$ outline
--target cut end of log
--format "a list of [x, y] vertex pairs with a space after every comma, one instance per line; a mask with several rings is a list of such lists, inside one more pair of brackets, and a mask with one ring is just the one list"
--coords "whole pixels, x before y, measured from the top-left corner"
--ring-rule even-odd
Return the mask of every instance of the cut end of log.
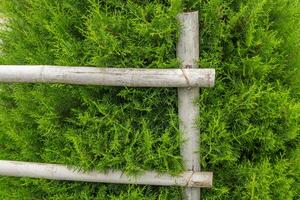
[[211, 188], [213, 183], [213, 173], [211, 172], [194, 172], [189, 181], [188, 186], [189, 187], [206, 188]]
[[209, 74], [208, 75], [208, 79], [209, 87], [214, 87], [215, 83], [215, 76], [216, 72], [215, 69], [211, 69], [211, 73]]

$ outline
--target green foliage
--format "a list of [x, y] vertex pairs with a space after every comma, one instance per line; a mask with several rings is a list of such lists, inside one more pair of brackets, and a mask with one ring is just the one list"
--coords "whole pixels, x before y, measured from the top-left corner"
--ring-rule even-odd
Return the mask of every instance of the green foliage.
[[298, 199], [300, 194], [299, 181], [299, 170], [290, 170], [294, 167], [299, 168], [299, 161], [291, 154], [299, 149], [300, 115], [299, 88], [299, 78], [295, 72], [300, 69], [299, 56], [299, 24], [300, 9], [299, 1], [258, 1], [252, 0], [247, 2], [231, 1], [227, 2], [219, 1], [202, 2], [197, 0], [192, 9], [200, 10], [202, 26], [202, 48], [200, 66], [217, 68], [217, 74], [218, 78], [216, 86], [213, 90], [204, 90], [200, 99], [201, 117], [199, 124], [202, 130], [201, 141], [202, 166], [207, 169], [213, 170], [216, 175], [214, 188], [210, 191], [206, 190], [203, 195], [207, 199]]
[[[299, 0], [231, 0], [151, 1], [81, 0], [2, 0], [0, 4], [0, 9], [9, 19], [7, 27], [0, 31], [0, 37], [3, 42], [1, 49], [0, 64], [38, 64], [158, 68], [178, 68], [175, 48], [179, 30], [175, 15], [184, 10], [200, 11], [201, 51], [199, 67], [217, 68], [216, 86], [212, 89], [202, 89], [199, 103], [201, 117], [198, 122], [201, 133], [201, 169], [214, 172], [214, 187], [202, 191], [202, 199], [300, 199], [300, 189], [300, 135], [300, 55], [300, 4]], [[140, 173], [145, 170], [154, 170], [176, 174], [183, 170], [179, 149], [181, 141], [178, 129], [176, 89], [143, 89], [37, 84], [0, 84], [0, 159], [18, 160], [67, 164], [82, 170], [96, 169], [101, 170], [111, 168], [124, 170], [128, 173]], [[0, 199], [181, 199], [181, 192], [179, 188], [63, 182], [32, 179], [0, 178]]]

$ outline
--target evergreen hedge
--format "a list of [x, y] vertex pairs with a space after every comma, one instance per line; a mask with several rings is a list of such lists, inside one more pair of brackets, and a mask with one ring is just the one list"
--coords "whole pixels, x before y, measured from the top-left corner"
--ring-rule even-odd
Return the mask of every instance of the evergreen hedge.
[[[184, 11], [200, 11], [200, 38], [201, 52], [199, 66], [205, 68], [217, 68], [216, 86], [212, 89], [202, 89], [198, 103], [201, 111], [201, 117], [198, 122], [201, 133], [201, 169], [214, 172], [214, 185], [212, 189], [202, 189], [202, 199], [266, 199], [291, 200], [300, 198], [300, 57], [300, 0], [193, 0], [189, 1], [173, 0], [79, 0], [1, 0], [0, 10], [9, 20], [6, 28], [0, 30], [1, 48], [0, 64], [36, 64], [155, 68], [175, 68], [179, 66], [176, 56], [176, 45], [179, 29], [176, 18], [177, 14]], [[96, 169], [103, 170], [110, 168], [120, 169], [130, 174], [141, 173], [144, 169], [177, 174], [183, 170], [179, 149], [181, 141], [178, 126], [176, 89], [142, 89], [83, 86], [32, 84], [0, 84], [0, 159], [67, 164], [82, 170]], [[176, 187], [133, 186], [125, 185], [67, 182], [35, 179], [0, 177], [0, 199], [6, 200], [15, 199], [116, 199], [181, 199], [181, 189]]]

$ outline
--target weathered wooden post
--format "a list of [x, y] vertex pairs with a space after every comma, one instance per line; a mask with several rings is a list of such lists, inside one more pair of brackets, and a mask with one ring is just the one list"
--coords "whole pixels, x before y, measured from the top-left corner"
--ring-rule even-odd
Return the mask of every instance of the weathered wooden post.
[[[199, 144], [200, 130], [196, 126], [196, 120], [199, 116], [199, 107], [195, 104], [195, 100], [199, 97], [199, 87], [189, 87], [187, 88], [178, 88], [178, 108], [180, 124], [179, 125], [180, 130], [183, 136], [184, 142], [181, 147], [181, 152], [186, 170], [196, 171], [200, 171], [200, 158], [198, 150], [199, 148]], [[199, 29], [198, 12], [189, 12], [187, 13], [183, 13], [178, 16], [178, 19], [181, 25], [181, 32], [177, 47], [177, 58], [181, 59], [182, 65], [181, 67], [183, 72], [188, 68], [197, 68], [198, 66], [197, 62], [199, 58]], [[184, 196], [186, 200], [200, 200], [200, 188], [185, 188]], [[189, 82], [188, 78], [185, 79]]]

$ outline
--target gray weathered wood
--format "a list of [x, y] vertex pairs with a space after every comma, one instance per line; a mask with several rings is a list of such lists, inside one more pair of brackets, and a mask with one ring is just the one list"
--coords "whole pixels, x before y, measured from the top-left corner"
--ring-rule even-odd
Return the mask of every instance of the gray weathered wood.
[[84, 173], [63, 165], [26, 162], [0, 160], [0, 176], [26, 177], [37, 178], [42, 178], [56, 180], [81, 181], [90, 182], [115, 183], [122, 184], [132, 184], [149, 185], [172, 186], [199, 187], [211, 187], [212, 183], [212, 172], [195, 172], [189, 171], [181, 173], [179, 176], [173, 176], [166, 174], [161, 174], [152, 171], [148, 171], [138, 176], [128, 176], [123, 173], [124, 172], [109, 170], [105, 172], [92, 171]]
[[[199, 142], [200, 132], [196, 125], [196, 121], [199, 116], [199, 107], [195, 104], [195, 100], [199, 97], [199, 87], [191, 87], [189, 88], [178, 88], [178, 106], [179, 118], [180, 122], [179, 126], [184, 142], [181, 147], [181, 152], [186, 170], [196, 171], [194, 172], [200, 171], [200, 159], [198, 149], [199, 151], [200, 146]], [[187, 13], [179, 14], [178, 18], [181, 25], [182, 26], [179, 41], [177, 47], [177, 56], [182, 62], [182, 68], [185, 69], [193, 68], [197, 68], [198, 64], [197, 62], [199, 58], [199, 29], [198, 12], [191, 12]], [[186, 200], [200, 200], [200, 188], [186, 188], [184, 194]], [[210, 79], [214, 79], [214, 77], [210, 77]]]
[[212, 87], [214, 84], [214, 69], [148, 69], [126, 68], [108, 68], [86, 67], [74, 67], [52, 66], [7, 65], [0, 65], [0, 82], [34, 83], [63, 83], [68, 84], [91, 85], [116, 86], [143, 87]]

